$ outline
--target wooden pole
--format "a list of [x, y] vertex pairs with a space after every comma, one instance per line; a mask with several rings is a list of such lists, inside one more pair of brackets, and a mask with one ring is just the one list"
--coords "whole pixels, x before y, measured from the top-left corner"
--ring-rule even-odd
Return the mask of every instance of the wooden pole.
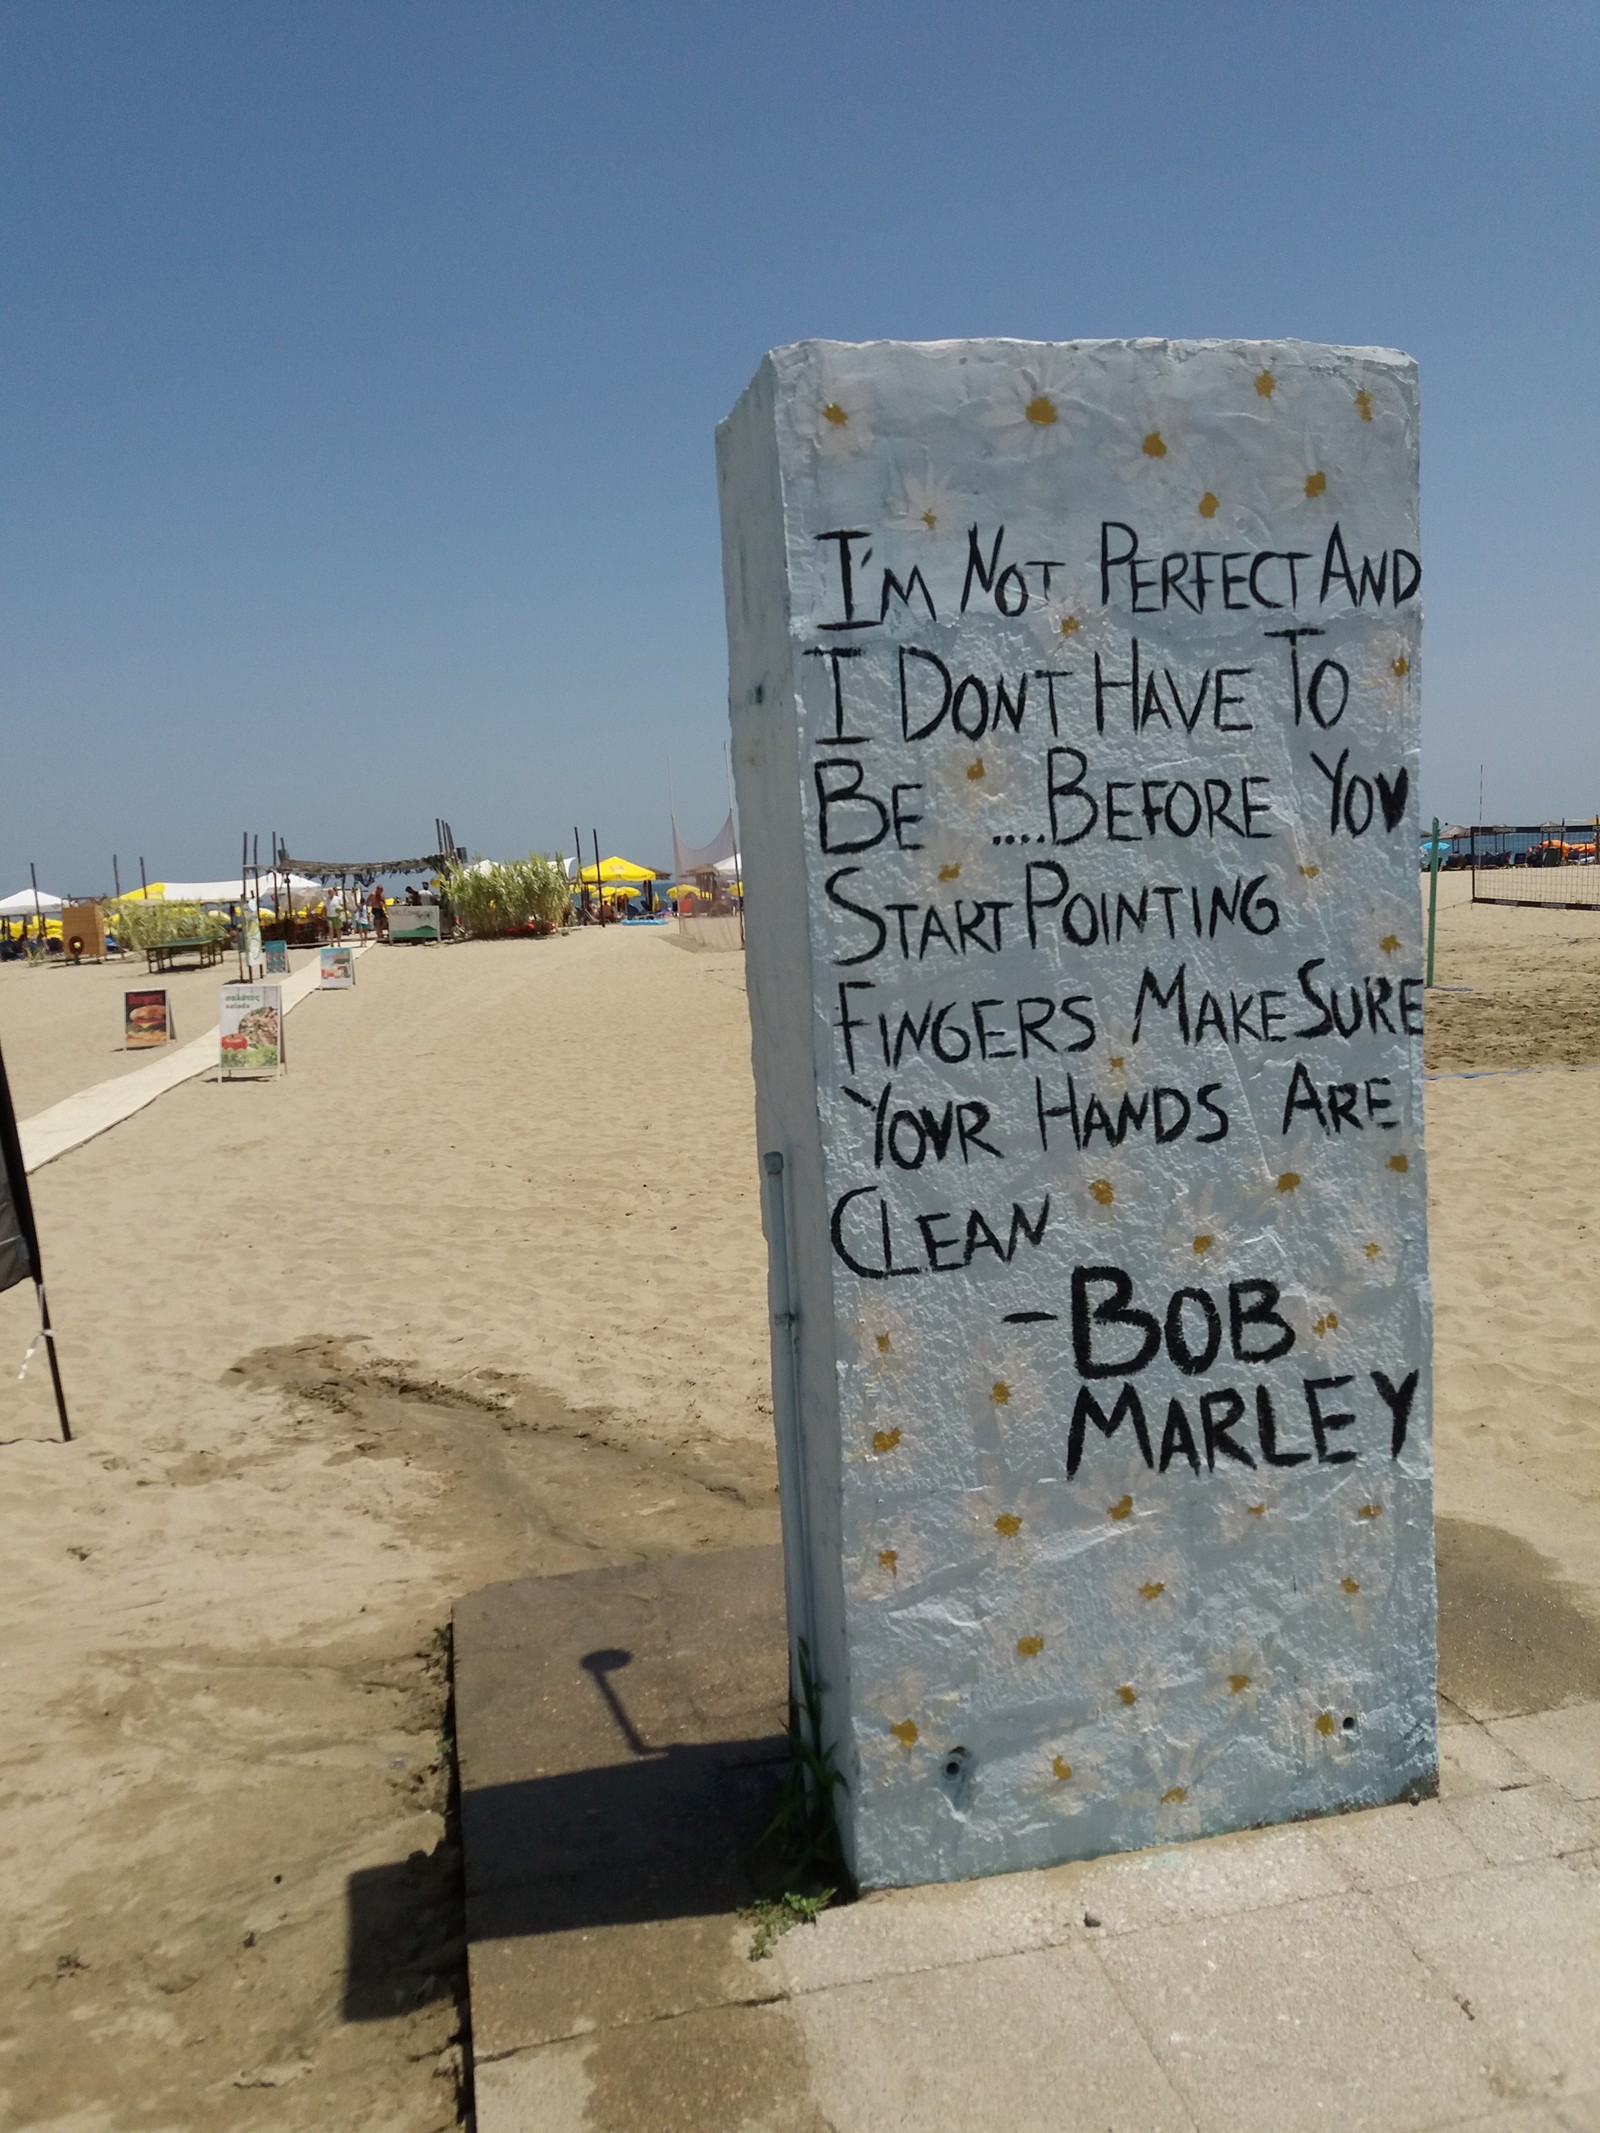
[[605, 916], [605, 906], [601, 881], [597, 830], [592, 827], [591, 834], [593, 842], [595, 871], [596, 877], [595, 890], [598, 915], [603, 925]]
[[72, 1442], [72, 1437], [57, 1354], [54, 1333], [49, 1314], [45, 1288], [41, 1278], [36, 1283], [42, 1330], [50, 1369], [53, 1390], [63, 1442]]
[[42, 947], [45, 939], [41, 905], [35, 866], [30, 860], [30, 876], [32, 884], [38, 937]]
[[146, 899], [148, 898], [148, 886], [146, 876], [144, 857], [140, 854], [139, 863], [142, 896]]
[[1425, 985], [1430, 990], [1434, 985], [1436, 919], [1439, 864], [1439, 818], [1433, 819], [1430, 852], [1430, 880]]
[[582, 911], [587, 915], [588, 909], [588, 893], [582, 878], [583, 866], [581, 836], [576, 826], [574, 830], [576, 861], [576, 871], [575, 882], [578, 892]]
[[120, 884], [120, 878], [117, 855], [113, 853], [114, 896], [116, 900], [120, 900], [121, 895]]

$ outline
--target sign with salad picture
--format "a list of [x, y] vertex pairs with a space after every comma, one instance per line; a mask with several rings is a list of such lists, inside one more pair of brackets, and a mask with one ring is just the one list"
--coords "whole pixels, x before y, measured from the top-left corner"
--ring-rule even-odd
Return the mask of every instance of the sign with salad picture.
[[234, 984], [221, 987], [220, 1020], [220, 1077], [224, 1079], [265, 1074], [277, 1075], [285, 1063], [281, 986], [274, 984]]

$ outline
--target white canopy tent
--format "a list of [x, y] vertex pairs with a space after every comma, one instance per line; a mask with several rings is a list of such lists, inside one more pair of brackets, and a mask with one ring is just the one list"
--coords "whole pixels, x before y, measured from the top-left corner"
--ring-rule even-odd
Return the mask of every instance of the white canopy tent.
[[[241, 900], [241, 884], [238, 875], [222, 880], [180, 882], [166, 881], [150, 885], [147, 899], [136, 891], [125, 896], [124, 901], [160, 901], [208, 904], [238, 904]], [[322, 901], [327, 892], [315, 881], [299, 874], [281, 875], [276, 880], [281, 885], [286, 883], [290, 900], [297, 909]], [[264, 871], [261, 877], [262, 901], [272, 904], [274, 876]]]
[[37, 894], [30, 886], [0, 900], [0, 917], [34, 916], [36, 908], [41, 912], [58, 913], [64, 906], [64, 899], [40, 889]]

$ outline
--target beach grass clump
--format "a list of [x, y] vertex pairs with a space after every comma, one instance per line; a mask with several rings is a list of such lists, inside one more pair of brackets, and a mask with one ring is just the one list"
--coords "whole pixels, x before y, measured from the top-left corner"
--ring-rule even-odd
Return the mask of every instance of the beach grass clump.
[[441, 889], [450, 902], [461, 930], [472, 938], [498, 938], [534, 931], [553, 931], [566, 921], [571, 893], [562, 860], [535, 853], [524, 859], [489, 863], [481, 861], [449, 868], [441, 878]]
[[197, 902], [141, 901], [108, 904], [102, 912], [108, 927], [124, 947], [144, 952], [154, 946], [183, 942], [222, 941], [227, 930], [224, 913]]

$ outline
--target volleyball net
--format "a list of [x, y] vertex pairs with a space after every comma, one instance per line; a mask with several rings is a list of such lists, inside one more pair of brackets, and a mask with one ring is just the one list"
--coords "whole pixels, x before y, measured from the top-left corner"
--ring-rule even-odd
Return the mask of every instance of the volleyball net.
[[1600, 911], [1600, 821], [1596, 820], [1528, 825], [1479, 825], [1453, 833], [1440, 863], [1449, 869], [1471, 869], [1473, 903]]

